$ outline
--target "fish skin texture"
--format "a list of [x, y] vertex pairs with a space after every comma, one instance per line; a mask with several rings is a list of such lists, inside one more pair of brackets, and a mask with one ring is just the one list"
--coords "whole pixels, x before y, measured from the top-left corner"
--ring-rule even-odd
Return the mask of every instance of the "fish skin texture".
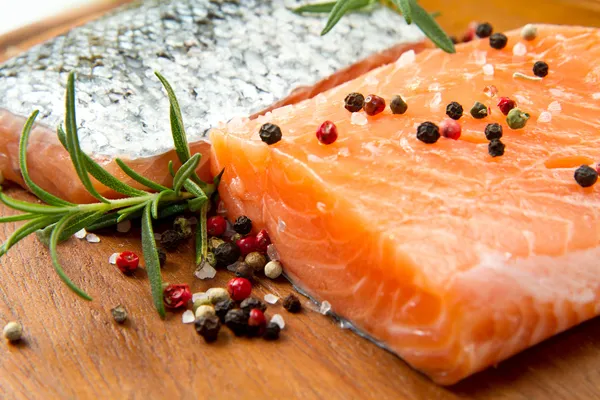
[[[600, 313], [600, 184], [585, 189], [578, 186], [572, 175], [579, 164], [594, 164], [600, 160], [600, 29], [539, 24], [538, 39], [522, 43], [527, 49], [525, 56], [515, 56], [511, 48], [521, 41], [518, 30], [507, 32], [508, 46], [503, 50], [492, 49], [486, 39], [458, 45], [456, 55], [425, 49], [414, 61], [387, 65], [296, 105], [279, 109], [251, 121], [221, 126], [211, 131], [213, 172], [226, 168], [219, 191], [231, 218], [244, 214], [253, 220], [255, 229], [267, 228], [290, 279], [318, 301], [328, 300], [334, 311], [441, 385], [450, 385]], [[449, 102], [458, 101], [467, 111], [476, 100], [491, 107], [491, 116], [477, 121], [467, 113], [460, 119], [462, 135], [459, 141], [443, 138], [431, 145], [416, 140], [416, 126], [425, 121], [442, 122]], [[400, 93], [409, 105], [405, 115], [393, 115], [388, 108], [362, 125], [343, 108], [343, 97], [350, 92], [376, 93], [388, 100]], [[500, 96], [510, 96], [532, 117], [524, 129], [511, 131], [496, 104]], [[505, 155], [493, 158], [488, 153], [484, 127], [495, 121], [504, 127]], [[325, 119], [337, 124], [339, 139], [332, 145], [320, 145], [314, 132]], [[284, 139], [271, 147], [259, 141], [259, 126], [267, 121], [279, 125]], [[542, 59], [550, 65], [550, 74], [539, 82], [512, 77], [515, 71], [532, 76], [532, 65]], [[492, 99], [483, 92], [488, 85], [495, 85], [500, 93]], [[484, 64], [494, 65], [494, 76], [483, 74]], [[550, 108], [552, 121], [536, 119]]]
[[[383, 7], [369, 13], [355, 13], [344, 18], [334, 30], [323, 38], [319, 34], [325, 21], [324, 16], [299, 16], [290, 11], [299, 1], [275, 0], [214, 1], [204, 0], [149, 0], [125, 7], [36, 47], [0, 65], [0, 136], [6, 142], [1, 150], [5, 157], [2, 166], [5, 177], [19, 179], [18, 171], [5, 171], [16, 166], [15, 154], [6, 152], [20, 132], [15, 116], [27, 117], [35, 108], [40, 110], [39, 123], [53, 129], [64, 120], [64, 94], [68, 71], [77, 71], [77, 112], [82, 150], [95, 157], [111, 159], [117, 156], [137, 162], [142, 170], [150, 169], [155, 157], [172, 157], [167, 95], [153, 72], [160, 71], [170, 82], [179, 98], [189, 142], [204, 141], [208, 129], [223, 121], [255, 114], [277, 102], [281, 105], [314, 95], [316, 82], [320, 81], [320, 90], [396, 59], [407, 47], [401, 43], [414, 43], [417, 50], [422, 44], [422, 33], [414, 26], [407, 26], [400, 16]], [[63, 193], [59, 183], [54, 193], [75, 201], [91, 198], [79, 190]], [[63, 169], [52, 158], [33, 169]], [[59, 150], [54, 147], [56, 140], [42, 138], [49, 146], [46, 153], [53, 154]], [[169, 181], [166, 169], [154, 179]], [[207, 157], [203, 157], [200, 169], [208, 172]], [[40, 186], [53, 186], [41, 176]]]

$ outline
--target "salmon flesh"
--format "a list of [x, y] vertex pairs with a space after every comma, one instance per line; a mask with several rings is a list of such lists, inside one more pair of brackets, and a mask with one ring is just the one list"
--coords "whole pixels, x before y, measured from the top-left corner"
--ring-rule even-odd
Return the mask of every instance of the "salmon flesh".
[[[423, 35], [416, 27], [406, 25], [401, 17], [383, 6], [370, 13], [354, 13], [345, 17], [331, 33], [324, 37], [318, 35], [325, 21], [323, 15], [301, 16], [291, 12], [302, 2], [283, 0], [148, 0], [123, 7], [108, 15], [34, 48], [0, 66], [0, 170], [7, 179], [21, 182], [17, 159], [18, 140], [25, 118], [35, 109], [40, 109], [39, 124], [32, 134], [30, 144], [30, 174], [40, 186], [70, 201], [83, 202], [93, 200], [80, 184], [64, 150], [56, 138], [55, 129], [64, 119], [64, 94], [68, 71], [77, 71], [77, 112], [82, 149], [127, 183], [139, 186], [119, 171], [113, 160], [118, 155], [139, 172], [159, 182], [166, 183], [171, 179], [167, 167], [168, 160], [175, 160], [170, 132], [167, 96], [153, 71], [160, 71], [172, 84], [179, 99], [192, 151], [204, 154], [200, 169], [201, 176], [207, 179], [209, 146], [205, 133], [219, 122], [258, 113], [274, 104], [281, 105], [311, 97], [317, 93], [395, 59], [408, 48], [420, 49]], [[115, 194], [98, 184], [99, 193], [110, 196]]]
[[[329, 302], [333, 310], [440, 384], [451, 384], [600, 313], [600, 184], [584, 189], [574, 181], [574, 168], [600, 161], [600, 30], [565, 26], [538, 26], [539, 35], [534, 41], [522, 41], [518, 31], [507, 32], [508, 46], [501, 51], [491, 48], [487, 39], [459, 45], [454, 56], [435, 49], [407, 56], [296, 105], [280, 108], [255, 120], [237, 120], [211, 131], [213, 173], [225, 168], [220, 193], [231, 217], [247, 215], [258, 229], [267, 228], [290, 279], [316, 299]], [[462, 135], [458, 141], [442, 137], [435, 144], [425, 144], [416, 138], [417, 125], [429, 120], [439, 125], [451, 100], [461, 103], [466, 111], [460, 121]], [[405, 115], [393, 115], [389, 108], [379, 115], [352, 114], [344, 108], [344, 98], [350, 92], [374, 93], [388, 100], [401, 94], [409, 106]], [[500, 96], [510, 97], [531, 117], [524, 129], [510, 130], [497, 105]], [[502, 124], [505, 155], [491, 158], [483, 129], [491, 122]], [[339, 139], [331, 145], [320, 144], [314, 133], [326, 119], [336, 123]], [[268, 121], [281, 127], [283, 139], [270, 147], [259, 139], [259, 127]], [[549, 74], [539, 81], [512, 75], [533, 77], [532, 65], [541, 59], [549, 65]], [[477, 100], [490, 108], [491, 116], [475, 120], [468, 111]]]

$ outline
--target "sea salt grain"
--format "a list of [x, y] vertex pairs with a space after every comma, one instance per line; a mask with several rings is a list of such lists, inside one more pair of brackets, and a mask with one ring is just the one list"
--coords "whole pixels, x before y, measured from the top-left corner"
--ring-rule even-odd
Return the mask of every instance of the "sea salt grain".
[[278, 228], [277, 228], [279, 232], [284, 232], [286, 228], [286, 224], [282, 219], [278, 218]]
[[269, 304], [275, 304], [278, 302], [279, 298], [276, 296], [272, 294], [266, 294], [264, 297], [265, 302], [266, 302]]
[[277, 324], [280, 328], [280, 329], [284, 329], [285, 325], [285, 322], [283, 318], [280, 314], [276, 314], [271, 318], [270, 322]]
[[489, 76], [493, 76], [494, 74], [494, 69], [493, 65], [489, 64], [485, 64], [482, 68], [483, 72], [484, 75]]
[[182, 315], [182, 322], [185, 324], [193, 323], [195, 320], [195, 316], [193, 311], [191, 310], [186, 310]]
[[109, 258], [109, 260], [108, 260], [110, 264], [114, 265], [116, 264], [116, 260], [119, 254], [120, 253], [113, 253]]
[[331, 310], [331, 306], [329, 302], [327, 301], [323, 301], [320, 306], [319, 308], [319, 312], [324, 315], [325, 315]]
[[100, 242], [100, 238], [96, 235], [92, 233], [88, 233], [86, 236], [86, 240], [90, 243], [98, 243]]
[[475, 64], [479, 65], [483, 65], [486, 64], [487, 60], [487, 52], [485, 51], [475, 51], [474, 56], [475, 54]]
[[560, 112], [562, 109], [561, 105], [558, 101], [554, 101], [549, 104], [547, 109], [552, 112]]
[[195, 273], [194, 273], [196, 277], [203, 280], [207, 279], [211, 279], [215, 277], [217, 271], [206, 261], [203, 261], [200, 266], [196, 269]]
[[541, 113], [538, 118], [537, 121], [541, 123], [546, 123], [551, 121], [552, 119], [552, 115], [550, 112], [546, 111], [545, 111]]
[[363, 126], [367, 124], [369, 122], [368, 121], [365, 115], [361, 112], [356, 112], [351, 114], [351, 124], [359, 126]]
[[270, 260], [274, 260], [278, 261], [280, 260], [279, 255], [274, 245], [272, 244], [271, 244], [267, 246], [267, 254]]
[[125, 233], [130, 231], [132, 225], [130, 220], [126, 220], [118, 223], [116, 229], [118, 232]]
[[434, 109], [439, 107], [441, 105], [442, 101], [442, 94], [439, 92], [437, 92], [434, 96], [432, 100], [430, 102], [430, 108]]
[[84, 239], [86, 237], [87, 233], [85, 229], [83, 228], [75, 233], [74, 236], [79, 239]]
[[527, 49], [525, 45], [525, 44], [518, 42], [520, 43], [518, 43], [514, 45], [512, 50], [514, 55], [517, 56], [523, 56], [527, 53]]
[[494, 85], [489, 85], [491, 86], [486, 86], [483, 91], [485, 95], [491, 98], [495, 97], [497, 95], [498, 91], [497, 87]]

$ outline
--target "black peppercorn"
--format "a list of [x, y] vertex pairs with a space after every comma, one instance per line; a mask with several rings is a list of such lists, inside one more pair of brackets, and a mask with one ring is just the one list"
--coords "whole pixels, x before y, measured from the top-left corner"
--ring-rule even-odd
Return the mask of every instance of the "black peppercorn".
[[160, 267], [163, 267], [166, 263], [167, 259], [167, 255], [165, 251], [161, 248], [158, 248], [157, 250], [159, 262]]
[[198, 334], [202, 336], [207, 343], [213, 342], [217, 339], [221, 324], [218, 317], [215, 315], [207, 315], [201, 317], [195, 321], [195, 328]]
[[402, 98], [401, 96], [397, 95], [395, 95], [392, 99], [390, 103], [390, 108], [393, 114], [403, 114], [406, 112], [408, 107], [406, 103]]
[[504, 153], [505, 149], [505, 145], [498, 139], [492, 139], [488, 145], [488, 151], [491, 156], [494, 157], [502, 156]]
[[245, 234], [251, 233], [250, 232], [252, 228], [252, 222], [248, 217], [244, 216], [239, 216], [234, 223], [233, 228], [236, 232], [242, 235], [247, 235]]
[[486, 22], [478, 25], [475, 32], [478, 37], [481, 38], [485, 38], [489, 37], [492, 33], [493, 29], [492, 25]]
[[283, 302], [283, 306], [288, 312], [293, 313], [298, 313], [301, 309], [302, 308], [301, 303], [297, 296], [293, 294], [289, 294], [284, 300]]
[[363, 107], [364, 103], [364, 97], [363, 95], [359, 93], [354, 92], [347, 95], [344, 101], [345, 103], [345, 107], [348, 111], [352, 112], [356, 112], [360, 111]]
[[547, 76], [548, 74], [549, 67], [547, 63], [543, 61], [538, 61], [534, 63], [533, 70], [534, 75], [542, 78]]
[[598, 179], [598, 172], [594, 169], [586, 165], [582, 165], [575, 170], [574, 177], [577, 183], [582, 187], [589, 187], [595, 184]]
[[457, 102], [452, 101], [454, 102], [449, 103], [446, 108], [446, 115], [452, 119], [457, 120], [458, 120], [462, 117], [463, 113], [463, 109], [462, 105]]
[[229, 299], [228, 299], [223, 300], [218, 302], [214, 305], [215, 313], [219, 318], [222, 322], [224, 322], [226, 314], [235, 307], [235, 303], [233, 300]]
[[171, 252], [175, 251], [182, 239], [181, 234], [174, 230], [167, 230], [161, 234], [160, 243], [161, 245], [166, 251]]
[[500, 50], [506, 47], [508, 39], [507, 36], [502, 33], [495, 33], [490, 36], [489, 41], [492, 48]]
[[499, 139], [501, 138], [503, 134], [503, 130], [501, 125], [497, 123], [491, 123], [486, 126], [485, 131], [485, 135], [488, 140]]
[[271, 322], [267, 324], [263, 337], [266, 340], [277, 340], [279, 337], [280, 333], [280, 329], [279, 325], [273, 322]]
[[236, 268], [235, 273], [236, 277], [245, 278], [249, 280], [252, 280], [254, 276], [254, 271], [249, 265], [244, 262], [241, 262]]
[[250, 311], [253, 309], [258, 309], [263, 312], [265, 312], [267, 307], [266, 306], [263, 302], [255, 298], [250, 297], [243, 300], [240, 305], [240, 308], [249, 316]]
[[237, 336], [242, 336], [246, 334], [248, 329], [248, 316], [240, 309], [233, 309], [228, 311], [225, 317], [225, 325]]
[[276, 125], [269, 123], [265, 123], [260, 127], [259, 135], [262, 141], [269, 145], [275, 144], [280, 141], [282, 137], [282, 133], [280, 128]]
[[214, 254], [217, 261], [217, 265], [222, 266], [227, 266], [236, 262], [241, 254], [239, 247], [235, 244], [230, 242], [226, 242], [221, 244], [214, 250]]
[[474, 119], [482, 119], [488, 116], [488, 108], [483, 104], [479, 102], [475, 102], [473, 106], [470, 110], [470, 113]]
[[440, 134], [438, 126], [431, 122], [425, 122], [420, 124], [417, 130], [417, 139], [427, 144], [432, 144], [438, 141]]

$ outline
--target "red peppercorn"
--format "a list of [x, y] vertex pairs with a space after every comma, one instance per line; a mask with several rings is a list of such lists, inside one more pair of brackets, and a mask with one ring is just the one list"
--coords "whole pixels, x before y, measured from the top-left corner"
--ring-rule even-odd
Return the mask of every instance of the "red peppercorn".
[[256, 251], [257, 245], [257, 241], [256, 236], [249, 236], [238, 239], [236, 243], [240, 250], [242, 256], [245, 256], [250, 253]]
[[252, 286], [249, 280], [244, 278], [238, 278], [240, 277], [231, 279], [228, 283], [228, 291], [232, 299], [236, 301], [241, 301], [245, 299], [251, 295]]
[[263, 253], [267, 253], [267, 248], [271, 243], [271, 241], [268, 233], [265, 229], [261, 229], [256, 236], [257, 243], [256, 244], [256, 251]]
[[214, 236], [221, 236], [225, 232], [227, 227], [227, 223], [224, 217], [220, 216], [214, 216], [207, 219], [207, 231], [209, 235]]
[[373, 116], [378, 114], [384, 111], [386, 106], [385, 100], [381, 97], [371, 94], [366, 97], [363, 108], [368, 115]]
[[138, 255], [133, 252], [129, 251], [124, 251], [118, 255], [116, 260], [116, 264], [121, 272], [128, 275], [134, 273], [138, 267], [139, 263], [139, 259]]
[[501, 97], [498, 103], [498, 106], [501, 111], [504, 115], [508, 115], [508, 114], [512, 109], [516, 107], [516, 105], [515, 101], [507, 97]]
[[163, 291], [163, 298], [165, 305], [169, 308], [178, 308], [186, 306], [189, 301], [191, 300], [192, 296], [189, 286], [186, 284], [169, 284]]
[[468, 42], [474, 39], [477, 26], [478, 26], [477, 22], [471, 22], [468, 26], [468, 28], [462, 38], [462, 42]]
[[322, 143], [327, 145], [333, 143], [337, 140], [338, 134], [336, 125], [330, 121], [324, 121], [318, 129], [316, 133], [318, 140]]
[[447, 118], [442, 121], [439, 127], [441, 135], [445, 137], [451, 139], [458, 140], [461, 135], [461, 126], [458, 122], [453, 119]]
[[263, 334], [266, 327], [266, 318], [264, 314], [260, 309], [255, 308], [250, 310], [248, 322], [249, 333], [252, 335], [256, 335], [259, 336]]

